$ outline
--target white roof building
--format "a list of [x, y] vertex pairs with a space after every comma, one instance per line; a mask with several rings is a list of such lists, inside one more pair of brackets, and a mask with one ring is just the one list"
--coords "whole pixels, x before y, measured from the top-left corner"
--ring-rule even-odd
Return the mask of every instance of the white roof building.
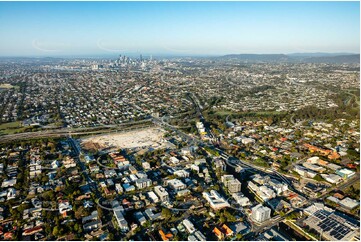
[[175, 175], [179, 177], [180, 177], [184, 178], [189, 177], [190, 173], [182, 169], [182, 170], [175, 171], [174, 174]]
[[179, 163], [179, 159], [175, 157], [170, 157], [170, 161], [174, 164], [178, 164]]
[[193, 223], [188, 220], [189, 219], [184, 219], [183, 222], [182, 222], [185, 227], [190, 234], [194, 233], [196, 230], [194, 227]]
[[240, 206], [247, 206], [251, 205], [250, 200], [241, 193], [233, 193], [232, 196], [235, 200]]
[[333, 174], [321, 174], [322, 178], [323, 178], [327, 181], [333, 184], [336, 184], [342, 181], [342, 179], [339, 175]]
[[64, 201], [60, 202], [58, 206], [59, 212], [59, 213], [63, 214], [65, 212], [70, 211], [72, 210], [72, 206], [70, 205], [68, 201]]
[[151, 167], [149, 162], [142, 162], [142, 166], [145, 170], [149, 170]]
[[251, 138], [242, 138], [241, 142], [246, 145], [249, 144], [251, 144], [255, 142], [255, 140]]
[[149, 198], [150, 198], [153, 203], [155, 203], [159, 202], [159, 199], [156, 194], [152, 191], [151, 191], [147, 193]]
[[5, 180], [2, 182], [2, 186], [0, 187], [4, 188], [14, 186], [16, 184], [17, 180], [16, 178], [12, 178], [14, 179]]
[[221, 197], [219, 193], [214, 190], [212, 190], [208, 193], [209, 192], [204, 192], [202, 193], [204, 198], [209, 202], [211, 207], [216, 210], [219, 209], [226, 208], [224, 207], [228, 207], [231, 205], [222, 197]]
[[314, 164], [318, 163], [319, 159], [319, 157], [317, 156], [313, 156], [315, 157], [312, 157], [308, 159], [307, 158], [307, 162], [309, 162], [313, 164]]
[[269, 219], [270, 219], [271, 211], [271, 209], [267, 207], [262, 206], [262, 204], [258, 204], [258, 205], [252, 208], [252, 217], [255, 221], [259, 222], [263, 222]]
[[128, 224], [123, 215], [121, 211], [117, 210], [114, 210], [114, 215], [118, 224], [119, 228], [122, 232], [125, 232], [129, 230]]
[[169, 195], [165, 188], [161, 186], [156, 186], [155, 188], [154, 186], [154, 191], [159, 197], [161, 201], [168, 201], [169, 199]]
[[351, 170], [344, 168], [343, 169], [337, 170], [336, 173], [338, 175], [345, 179], [349, 178], [355, 175], [355, 172]]
[[178, 191], [182, 190], [186, 188], [186, 185], [181, 181], [177, 179], [172, 179], [167, 181], [167, 185], [171, 187], [174, 190]]
[[313, 163], [306, 162], [302, 164], [304, 165], [303, 166], [307, 168], [317, 172], [321, 172], [321, 173], [325, 171], [326, 169], [320, 166], [312, 164]]
[[359, 206], [359, 202], [356, 200], [352, 199], [348, 197], [344, 198], [343, 200], [339, 201], [339, 204], [347, 209], [351, 210], [354, 209], [354, 208]]

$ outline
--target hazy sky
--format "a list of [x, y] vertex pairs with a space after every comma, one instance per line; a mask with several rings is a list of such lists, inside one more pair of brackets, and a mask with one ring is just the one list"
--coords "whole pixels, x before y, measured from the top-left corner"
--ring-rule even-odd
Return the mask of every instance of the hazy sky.
[[187, 55], [192, 54], [208, 55], [238, 53], [282, 53], [305, 52], [359, 52], [360, 40], [360, 2], [0, 2], [0, 56], [48, 56], [71, 55], [92, 55], [130, 53]]

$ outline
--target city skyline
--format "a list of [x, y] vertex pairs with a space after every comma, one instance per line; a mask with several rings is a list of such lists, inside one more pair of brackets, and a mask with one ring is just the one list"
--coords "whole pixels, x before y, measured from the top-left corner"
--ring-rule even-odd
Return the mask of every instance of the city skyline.
[[330, 52], [335, 53], [359, 53], [360, 31], [359, 2], [31, 2], [0, 2], [0, 31], [6, 33], [0, 41], [0, 56], [50, 56], [115, 55], [119, 53], [152, 55], [217, 55], [246, 53], [257, 54]]

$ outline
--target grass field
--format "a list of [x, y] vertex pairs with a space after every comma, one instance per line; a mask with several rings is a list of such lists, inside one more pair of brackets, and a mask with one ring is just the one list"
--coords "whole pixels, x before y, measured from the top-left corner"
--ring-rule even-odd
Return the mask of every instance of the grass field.
[[17, 122], [13, 122], [0, 124], [0, 135], [14, 134], [14, 133], [18, 132], [22, 132], [26, 129], [25, 128], [21, 126], [21, 122], [19, 121], [15, 121]]
[[230, 115], [234, 112], [225, 110], [219, 110], [221, 111], [217, 111], [216, 114], [222, 116]]

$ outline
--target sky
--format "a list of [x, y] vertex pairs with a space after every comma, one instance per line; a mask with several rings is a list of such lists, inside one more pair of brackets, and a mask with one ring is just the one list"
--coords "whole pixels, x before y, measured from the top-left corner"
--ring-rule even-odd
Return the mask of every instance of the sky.
[[340, 52], [360, 53], [360, 2], [354, 2], [0, 2], [0, 56], [70, 56], [93, 55], [116, 55], [125, 53], [162, 55], [215, 55], [249, 53], [269, 53]]

